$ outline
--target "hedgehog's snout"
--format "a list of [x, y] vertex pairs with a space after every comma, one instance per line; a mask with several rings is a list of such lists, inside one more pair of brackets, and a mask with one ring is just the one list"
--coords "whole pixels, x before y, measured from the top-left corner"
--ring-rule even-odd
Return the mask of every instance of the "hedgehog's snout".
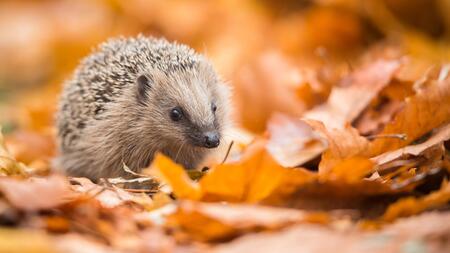
[[220, 142], [220, 136], [218, 132], [216, 131], [211, 131], [204, 133], [204, 141], [203, 143], [204, 147], [209, 148], [215, 148], [219, 146]]
[[199, 147], [208, 148], [210, 149], [218, 147], [220, 143], [220, 133], [216, 130], [209, 130], [205, 131], [199, 131], [195, 133], [189, 135], [189, 139], [190, 139], [192, 145]]

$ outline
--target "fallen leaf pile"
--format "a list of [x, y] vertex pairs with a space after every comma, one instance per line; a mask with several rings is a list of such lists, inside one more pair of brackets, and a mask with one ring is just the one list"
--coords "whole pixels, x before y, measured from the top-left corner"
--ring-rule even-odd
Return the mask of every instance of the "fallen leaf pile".
[[[28, 1], [24, 3], [9, 1], [0, 4], [0, 35], [9, 40], [0, 41], [0, 57], [13, 59], [0, 63], [0, 93], [0, 252], [350, 252], [450, 252], [450, 60], [448, 38], [448, 1], [433, 0], [425, 7], [421, 1], [287, 1], [283, 4], [273, 1], [163, 1], [108, 1]], [[52, 160], [57, 154], [52, 119], [61, 80], [69, 75], [79, 58], [93, 44], [115, 34], [134, 34], [138, 32], [167, 37], [204, 50], [234, 88], [235, 127], [226, 134], [227, 152], [207, 160], [202, 171], [188, 171], [162, 154], [157, 154], [150, 166], [134, 173], [124, 166], [128, 178], [105, 178], [95, 183], [88, 179], [68, 177], [53, 167]], [[8, 25], [22, 34], [11, 34]], [[25, 50], [10, 50], [12, 44]], [[13, 10], [16, 15], [7, 14], [6, 8]], [[35, 47], [25, 47], [32, 39]]]

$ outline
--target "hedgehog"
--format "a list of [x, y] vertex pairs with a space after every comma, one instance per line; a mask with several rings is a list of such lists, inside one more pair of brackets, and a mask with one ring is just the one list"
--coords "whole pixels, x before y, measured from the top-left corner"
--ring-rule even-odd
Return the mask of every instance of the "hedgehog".
[[203, 160], [217, 148], [223, 139], [223, 134], [230, 120], [229, 87], [219, 76], [207, 58], [185, 45], [163, 39], [140, 35], [132, 38], [119, 37], [111, 39], [103, 43], [81, 62], [70, 79], [65, 82], [56, 115], [57, 136], [59, 155], [56, 160], [56, 166], [71, 176], [90, 178], [95, 181], [101, 178], [126, 176], [125, 165], [133, 171], [138, 172], [149, 165], [158, 151], [188, 169], [197, 168]]

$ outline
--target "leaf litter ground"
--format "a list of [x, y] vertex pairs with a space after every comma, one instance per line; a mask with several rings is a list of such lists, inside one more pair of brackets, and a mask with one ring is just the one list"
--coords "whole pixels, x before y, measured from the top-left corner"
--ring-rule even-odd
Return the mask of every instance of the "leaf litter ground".
[[90, 252], [174, 252], [179, 251], [208, 252], [308, 252], [333, 252], [337, 248], [344, 252], [445, 252], [450, 250], [450, 217], [449, 213], [450, 189], [448, 178], [450, 171], [449, 148], [450, 130], [450, 81], [446, 65], [438, 66], [435, 74], [423, 71], [420, 80], [409, 80], [404, 70], [415, 66], [404, 58], [379, 58], [363, 63], [353, 71], [343, 75], [331, 89], [327, 101], [313, 106], [300, 117], [276, 114], [270, 119], [265, 134], [254, 136], [250, 144], [237, 138], [225, 163], [211, 163], [198, 179], [191, 179], [190, 175], [194, 175], [161, 154], [157, 155], [151, 166], [139, 173], [129, 174], [132, 179], [110, 178], [94, 183], [85, 178], [69, 178], [45, 168], [41, 163], [32, 163], [37, 154], [17, 147], [25, 140], [12, 136], [0, 141], [0, 224], [0, 252], [74, 252], [81, 247]]

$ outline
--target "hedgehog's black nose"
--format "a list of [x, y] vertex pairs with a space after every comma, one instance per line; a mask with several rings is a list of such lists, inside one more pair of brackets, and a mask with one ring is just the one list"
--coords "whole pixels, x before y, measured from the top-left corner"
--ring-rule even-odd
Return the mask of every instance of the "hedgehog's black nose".
[[209, 148], [216, 148], [218, 145], [219, 147], [220, 141], [219, 134], [216, 132], [206, 132], [204, 135], [204, 147]]

